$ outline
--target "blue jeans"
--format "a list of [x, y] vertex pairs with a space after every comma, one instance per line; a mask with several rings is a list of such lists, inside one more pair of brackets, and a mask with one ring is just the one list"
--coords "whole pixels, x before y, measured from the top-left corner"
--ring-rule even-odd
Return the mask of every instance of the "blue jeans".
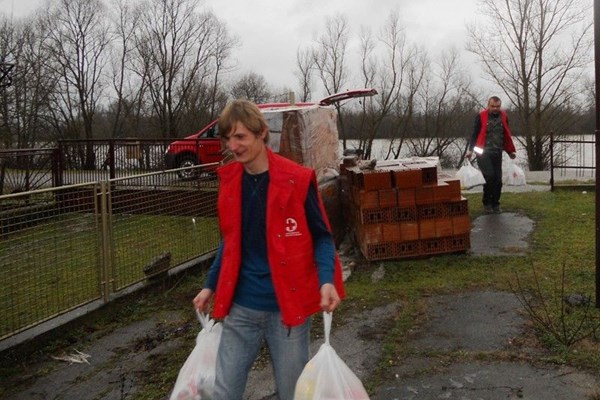
[[278, 396], [279, 400], [293, 400], [295, 385], [305, 365], [309, 359], [310, 329], [311, 321], [309, 317], [303, 325], [290, 328], [282, 324], [280, 313], [254, 310], [234, 304], [223, 322], [223, 330], [217, 357], [214, 400], [241, 400], [245, 389], [249, 372], [260, 350], [262, 341], [266, 341], [270, 353]]

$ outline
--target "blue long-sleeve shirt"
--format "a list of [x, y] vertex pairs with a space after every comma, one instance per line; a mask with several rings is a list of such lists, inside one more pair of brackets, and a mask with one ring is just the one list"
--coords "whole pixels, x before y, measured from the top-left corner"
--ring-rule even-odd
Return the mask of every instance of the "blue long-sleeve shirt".
[[[268, 261], [266, 234], [266, 209], [269, 178], [268, 171], [261, 174], [253, 175], [244, 172], [242, 186], [242, 264], [234, 298], [235, 303], [249, 308], [267, 311], [278, 311], [278, 307]], [[314, 246], [315, 262], [317, 266], [320, 285], [327, 283], [333, 283], [335, 250], [335, 244], [331, 233], [327, 227], [319, 203], [315, 186], [310, 185], [305, 203], [305, 211]], [[222, 260], [223, 242], [220, 242], [215, 259], [209, 271], [205, 285], [214, 291], [216, 288]]]

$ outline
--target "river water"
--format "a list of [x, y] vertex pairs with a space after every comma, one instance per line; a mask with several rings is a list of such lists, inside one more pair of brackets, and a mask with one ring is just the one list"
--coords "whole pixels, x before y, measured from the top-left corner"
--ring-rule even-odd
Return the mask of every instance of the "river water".
[[[574, 135], [563, 138], [562, 141], [579, 141], [587, 143], [555, 143], [554, 154], [555, 165], [570, 166], [564, 170], [569, 170], [573, 167], [590, 167], [582, 169], [574, 169], [571, 171], [562, 171], [566, 173], [574, 174], [581, 177], [595, 177], [594, 169], [590, 169], [595, 166], [595, 156], [594, 135]], [[371, 159], [384, 160], [390, 145], [390, 139], [375, 139], [373, 143], [373, 147]], [[457, 139], [456, 142], [449, 147], [446, 155], [454, 162], [458, 163], [466, 145], [466, 139]], [[524, 170], [529, 170], [526, 152], [522, 143], [516, 137], [514, 141], [517, 152], [517, 157], [514, 162]], [[399, 158], [406, 158], [411, 156], [408, 145], [404, 145]], [[347, 149], [354, 149], [358, 148], [359, 142], [356, 140], [347, 140]], [[342, 143], [340, 140], [339, 154], [343, 154], [343, 148]], [[504, 158], [509, 159], [505, 153]]]

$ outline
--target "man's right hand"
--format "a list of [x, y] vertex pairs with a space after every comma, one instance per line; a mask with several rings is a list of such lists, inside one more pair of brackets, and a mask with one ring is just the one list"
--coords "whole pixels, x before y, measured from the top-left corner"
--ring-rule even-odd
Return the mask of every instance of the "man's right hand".
[[473, 151], [467, 151], [465, 154], [464, 158], [467, 159], [469, 159], [470, 160], [473, 153], [471, 152]]
[[199, 292], [193, 300], [194, 307], [201, 312], [209, 312], [208, 308], [210, 300], [213, 294], [212, 290], [208, 288], [204, 288]]

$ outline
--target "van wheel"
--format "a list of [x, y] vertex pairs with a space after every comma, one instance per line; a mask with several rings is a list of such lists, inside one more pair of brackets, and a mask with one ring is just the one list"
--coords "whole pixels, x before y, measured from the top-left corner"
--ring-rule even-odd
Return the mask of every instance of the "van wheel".
[[[179, 161], [177, 165], [178, 168], [190, 167], [198, 165], [196, 158], [190, 155], [179, 157]], [[197, 171], [193, 169], [178, 171], [178, 177], [183, 180], [187, 180], [194, 179], [197, 173]]]

